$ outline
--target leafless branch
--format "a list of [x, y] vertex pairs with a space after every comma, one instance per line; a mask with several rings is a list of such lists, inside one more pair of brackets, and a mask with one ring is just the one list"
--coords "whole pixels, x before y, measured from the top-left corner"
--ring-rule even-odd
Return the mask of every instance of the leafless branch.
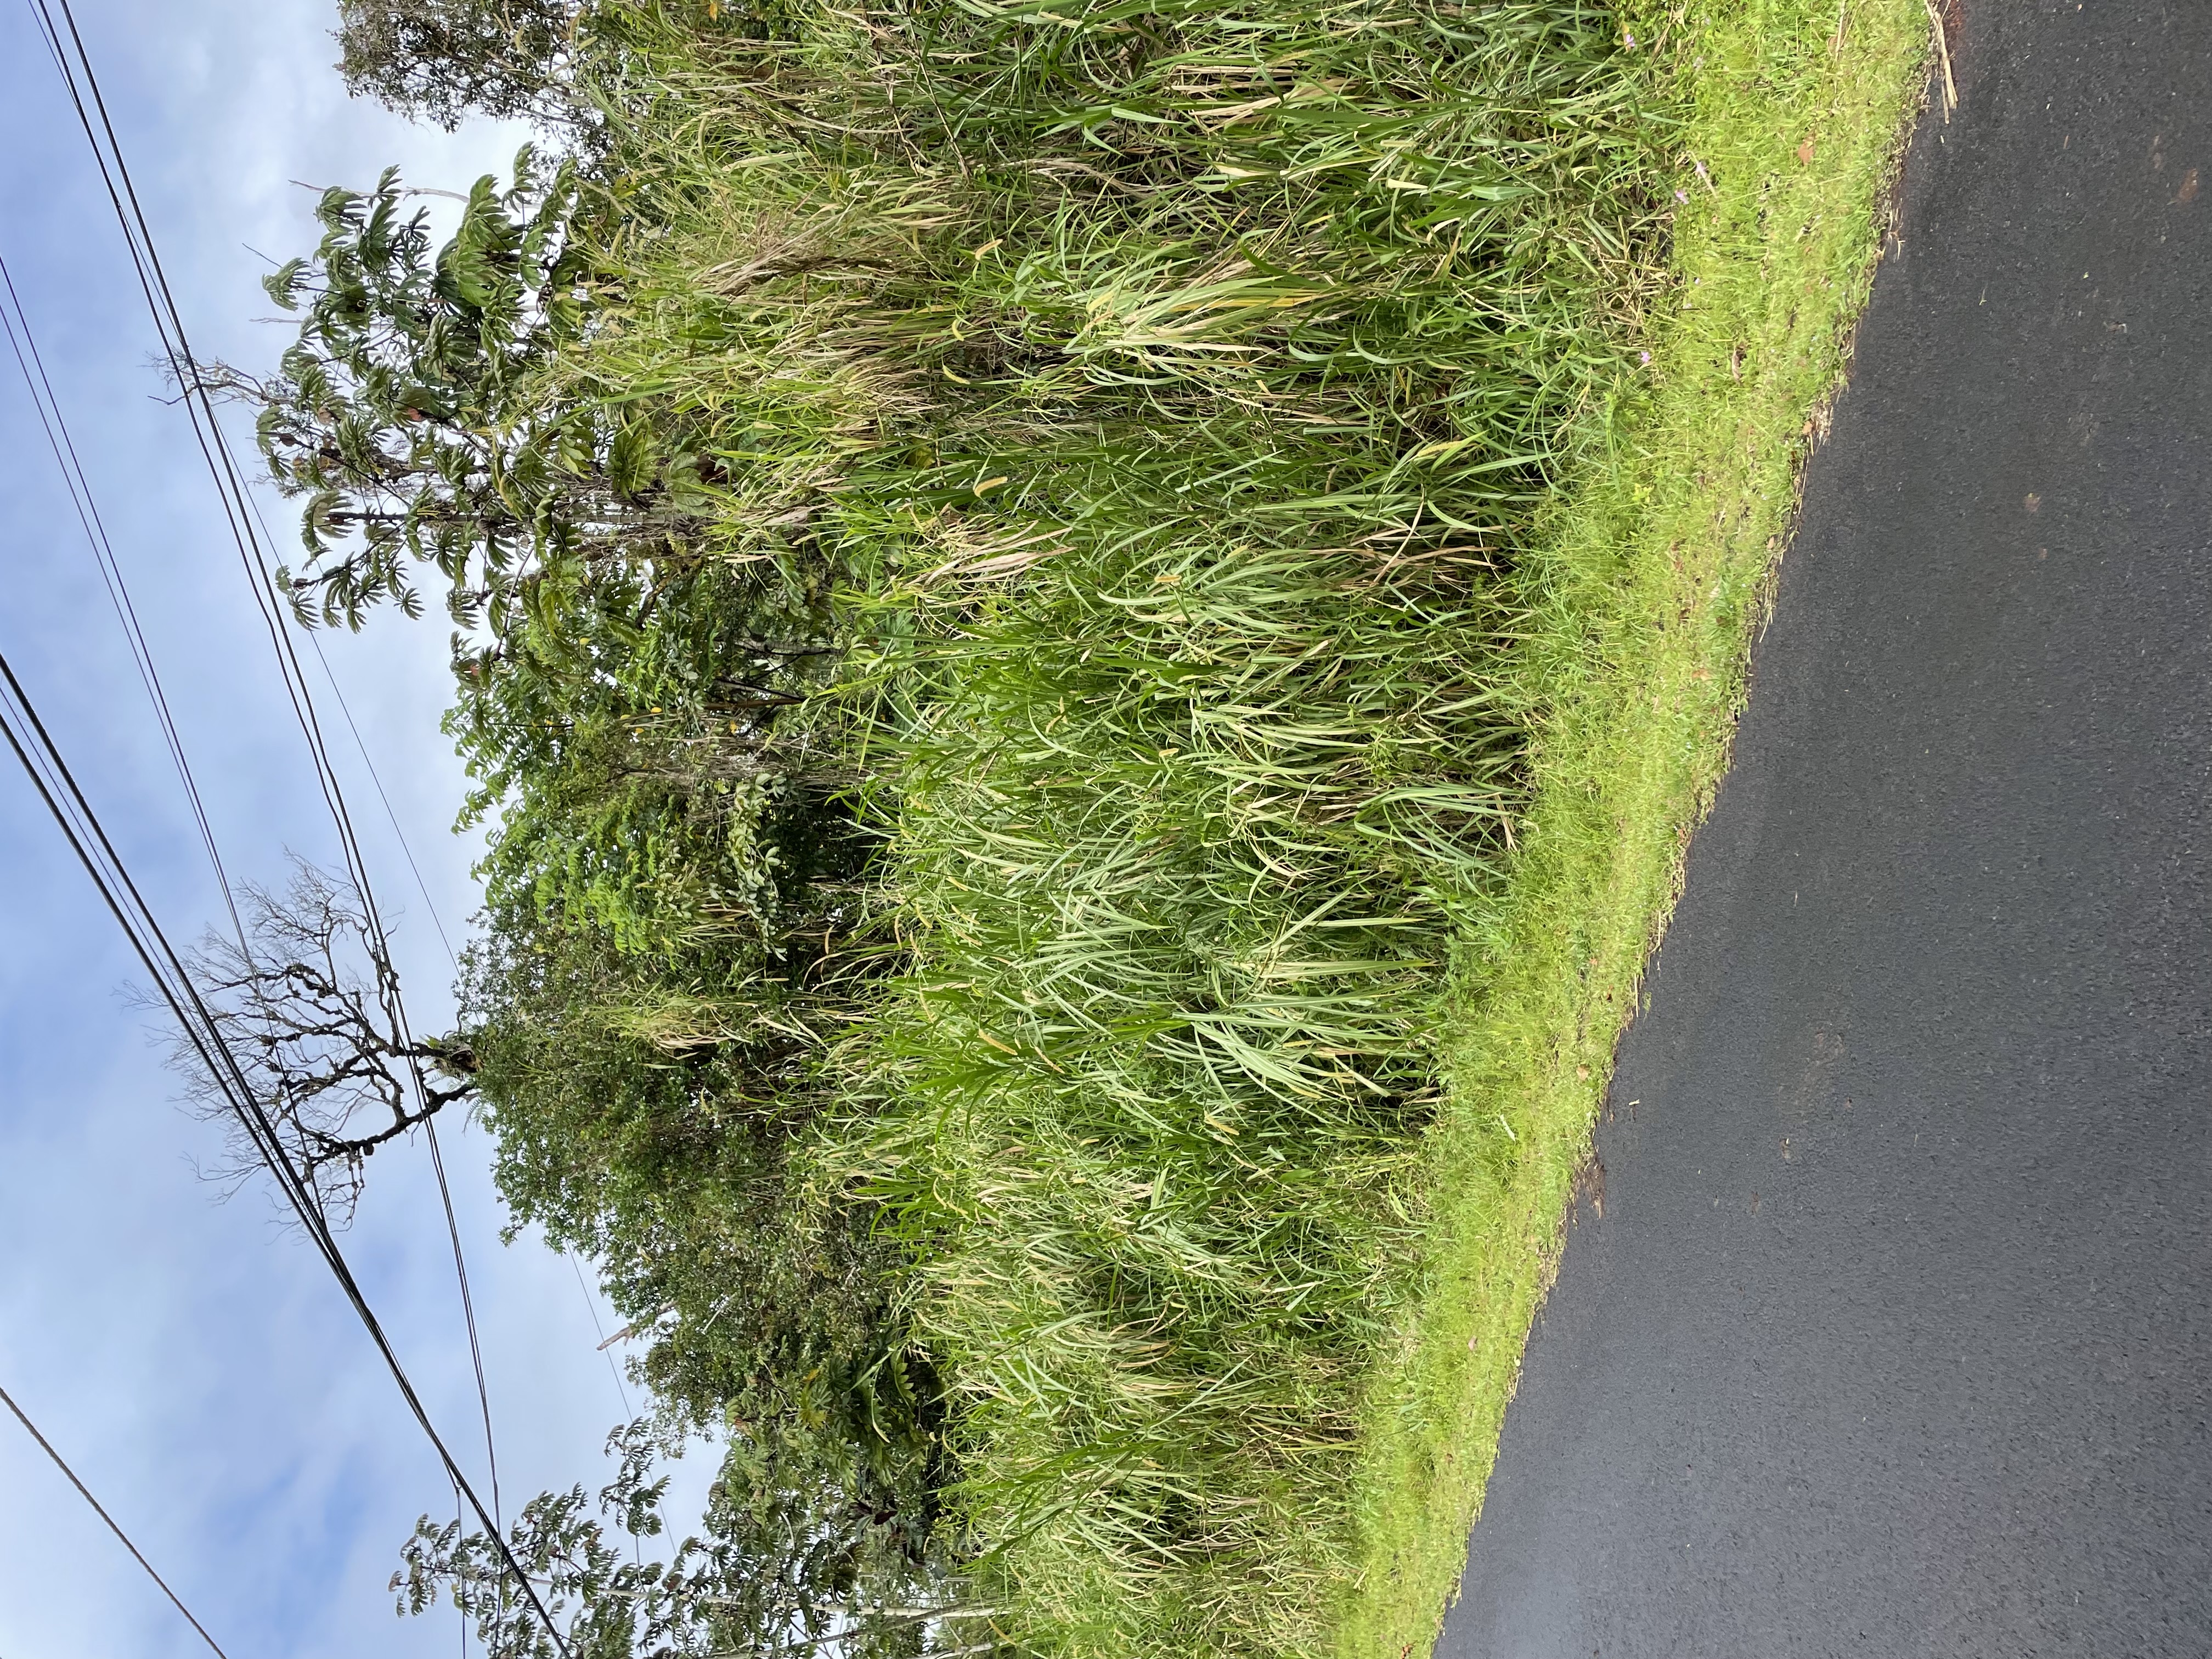
[[[475, 1054], [459, 1039], [413, 1039], [406, 1033], [386, 938], [375, 932], [352, 891], [311, 864], [296, 860], [293, 879], [282, 894], [252, 884], [241, 890], [244, 941], [210, 932], [187, 960], [195, 983], [279, 1139], [333, 1225], [349, 1221], [363, 1189], [366, 1161], [382, 1146], [410, 1134], [447, 1107], [474, 1093]], [[171, 1061], [200, 1115], [232, 1123], [231, 1158], [210, 1177], [234, 1188], [259, 1168], [259, 1156], [233, 1115], [229, 1097], [194, 1045], [179, 1036], [171, 1043]]]

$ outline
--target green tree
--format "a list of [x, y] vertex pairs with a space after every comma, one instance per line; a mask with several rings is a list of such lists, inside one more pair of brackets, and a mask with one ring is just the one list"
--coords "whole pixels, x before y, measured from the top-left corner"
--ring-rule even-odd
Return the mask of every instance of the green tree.
[[568, 164], [546, 166], [526, 147], [505, 192], [487, 175], [469, 192], [456, 231], [441, 246], [392, 168], [366, 194], [331, 188], [318, 204], [325, 234], [313, 256], [292, 260], [264, 280], [272, 299], [302, 316], [298, 337], [271, 379], [256, 385], [260, 443], [277, 486], [304, 501], [305, 566], [284, 577], [302, 620], [360, 624], [368, 607], [386, 599], [416, 615], [414, 566], [433, 562], [448, 581], [448, 606], [459, 623], [501, 630], [537, 575], [566, 560], [602, 555], [647, 529], [655, 489], [635, 441], [592, 409], [568, 406], [549, 393], [542, 374], [560, 346], [586, 326], [594, 276], [577, 233], [578, 180]]
[[489, 874], [495, 888], [529, 889], [538, 908], [608, 927], [624, 949], [665, 950], [702, 931], [744, 934], [771, 955], [801, 939], [818, 956], [857, 927], [850, 766], [830, 759], [821, 727], [839, 654], [827, 570], [805, 557], [727, 559], [703, 545], [715, 504], [709, 457], [679, 409], [604, 397], [568, 362], [618, 322], [624, 278], [592, 254], [593, 216], [605, 204], [568, 163], [548, 167], [526, 149], [507, 191], [480, 179], [443, 245], [392, 172], [367, 195], [333, 189], [320, 202], [321, 245], [269, 277], [270, 293], [301, 320], [276, 375], [255, 384], [261, 446], [278, 487], [303, 501], [304, 558], [281, 575], [303, 621], [359, 626], [379, 603], [421, 614], [420, 571], [442, 577], [461, 694], [450, 726], [480, 783], [471, 811], [507, 815]]
[[818, 1170], [811, 1131], [837, 1097], [822, 1079], [813, 1035], [728, 983], [744, 970], [702, 952], [679, 975], [624, 957], [592, 930], [541, 927], [526, 931], [496, 924], [471, 955], [464, 1006], [483, 1115], [499, 1143], [495, 1173], [516, 1225], [541, 1224], [556, 1245], [585, 1250], [600, 1261], [616, 1307], [653, 1341], [642, 1370], [663, 1395], [703, 1423], [730, 1412], [756, 1423], [790, 1416], [813, 1430], [839, 1429], [865, 1454], [878, 1507], [913, 1509], [922, 1498], [916, 1459], [928, 1455], [929, 1387], [918, 1382], [897, 1294], [899, 1255], [867, 1206]]
[[545, 113], [556, 106], [552, 96], [564, 73], [584, 8], [572, 0], [340, 0], [340, 71], [352, 94], [370, 96], [410, 116], [430, 119], [450, 131], [471, 110], [502, 118]]
[[[320, 246], [270, 278], [271, 295], [301, 315], [300, 337], [258, 393], [262, 447], [278, 484], [303, 502], [304, 556], [284, 581], [303, 622], [358, 626], [381, 604], [418, 616], [425, 572], [444, 586], [460, 694], [449, 723], [477, 781], [469, 811], [499, 817], [486, 866], [486, 937], [471, 955], [462, 993], [471, 1103], [497, 1138], [496, 1177], [514, 1219], [596, 1258], [612, 1300], [647, 1345], [638, 1369], [665, 1404], [665, 1432], [708, 1429], [727, 1437], [727, 1462], [703, 1532], [649, 1585], [613, 1555], [580, 1493], [544, 1495], [525, 1514], [516, 1547], [568, 1610], [586, 1652], [745, 1650], [881, 1627], [874, 1654], [909, 1651], [945, 1592], [936, 1497], [943, 1481], [939, 1388], [900, 1301], [905, 1257], [867, 1202], [817, 1167], [817, 1127], [841, 1102], [832, 1054], [896, 952], [876, 944], [866, 867], [874, 848], [850, 805], [861, 780], [832, 743], [840, 647], [826, 574], [804, 559], [728, 558], [702, 544], [714, 487], [680, 405], [600, 396], [574, 362], [621, 325], [627, 278], [596, 250], [605, 198], [574, 164], [545, 167], [526, 150], [509, 190], [480, 179], [442, 244], [392, 173], [368, 193], [327, 192]], [[409, 1557], [412, 1600], [451, 1590], [478, 1620], [493, 1652], [535, 1652], [492, 1583], [486, 1540], [454, 1529], [420, 1533]]]
[[[481, 1112], [498, 1146], [495, 1173], [515, 1227], [539, 1224], [554, 1244], [593, 1255], [611, 1301], [647, 1349], [635, 1368], [663, 1402], [658, 1419], [617, 1436], [623, 1473], [600, 1496], [599, 1514], [640, 1537], [660, 1532], [653, 1460], [691, 1431], [720, 1437], [726, 1449], [701, 1529], [662, 1565], [616, 1547], [578, 1490], [535, 1499], [514, 1526], [511, 1542], [582, 1654], [794, 1654], [823, 1650], [890, 1658], [920, 1652], [931, 1620], [960, 1600], [938, 1502], [944, 1480], [941, 1389], [901, 1304], [901, 1248], [875, 1226], [872, 1207], [815, 1167], [809, 1128], [829, 1099], [814, 1079], [813, 1043], [773, 1017], [732, 1026], [714, 952], [694, 953], [684, 980], [662, 963], [625, 955], [594, 930], [495, 921], [487, 940], [471, 952], [464, 1013]], [[501, 1597], [489, 1539], [425, 1519], [406, 1549], [404, 1609], [419, 1612], [443, 1595], [472, 1616], [489, 1654], [538, 1659], [550, 1650], [509, 1597]]]
[[[958, 1585], [939, 1562], [916, 1558], [893, 1525], [847, 1498], [832, 1472], [811, 1461], [804, 1437], [770, 1441], [741, 1430], [708, 1498], [702, 1535], [687, 1536], [665, 1560], [646, 1560], [637, 1543], [665, 1532], [660, 1510], [668, 1477], [654, 1474], [657, 1456], [669, 1449], [664, 1431], [642, 1420], [611, 1434], [607, 1449], [620, 1459], [617, 1477], [599, 1492], [595, 1516], [581, 1486], [533, 1498], [509, 1530], [510, 1547], [562, 1632], [571, 1659], [715, 1659], [735, 1654], [751, 1659], [916, 1659], [926, 1652], [994, 1653], [988, 1610], [959, 1604]], [[489, 1537], [422, 1518], [391, 1583], [403, 1614], [422, 1614], [445, 1602], [470, 1618], [488, 1659], [558, 1659], [559, 1647], [506, 1582]], [[617, 1531], [637, 1541], [621, 1548]]]

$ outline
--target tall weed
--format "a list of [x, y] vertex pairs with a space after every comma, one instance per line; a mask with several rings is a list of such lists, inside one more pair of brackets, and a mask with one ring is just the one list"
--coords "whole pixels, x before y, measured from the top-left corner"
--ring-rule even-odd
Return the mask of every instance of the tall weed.
[[764, 39], [631, 27], [651, 100], [605, 105], [628, 187], [629, 310], [568, 368], [605, 398], [668, 400], [695, 434], [717, 558], [834, 572], [842, 676], [793, 719], [834, 729], [856, 814], [880, 836], [878, 951], [900, 969], [834, 1058], [846, 1103], [818, 1150], [822, 1176], [864, 1192], [909, 1252], [911, 1316], [945, 1380], [952, 1509], [1007, 1635], [1037, 1650], [1106, 1656], [1315, 1651], [1355, 1547], [1344, 1496], [1363, 1382], [1414, 1261], [1434, 1065], [1430, 1012], [1457, 922], [1486, 901], [1509, 840], [1524, 718], [1502, 670], [1516, 623], [1502, 584], [1582, 410], [1613, 372], [1652, 248], [1649, 118], [1607, 13], [1583, 3], [1207, 5], [1146, 3], [790, 12]]
[[894, 1301], [942, 1390], [932, 1460], [963, 1569], [1009, 1644], [1103, 1659], [1318, 1651], [1358, 1548], [1346, 1492], [1364, 1390], [1417, 1266], [1438, 988], [1457, 932], [1493, 897], [1522, 793], [1512, 571], [1586, 413], [1612, 383], [1659, 252], [1658, 114], [1612, 13], [1589, 0], [931, 0], [864, 9], [668, 3], [599, 7], [581, 46], [575, 216], [548, 300], [567, 332], [527, 360], [534, 449], [512, 477], [588, 477], [585, 552], [520, 578], [520, 633], [483, 670], [592, 711], [589, 728], [520, 693], [478, 699], [463, 732], [508, 813], [494, 862], [514, 928], [534, 913], [607, 933], [620, 992], [593, 1027], [694, 1063], [781, 1031], [742, 1087], [805, 1096], [771, 1166], [798, 1213], [866, 1214], [902, 1264]]

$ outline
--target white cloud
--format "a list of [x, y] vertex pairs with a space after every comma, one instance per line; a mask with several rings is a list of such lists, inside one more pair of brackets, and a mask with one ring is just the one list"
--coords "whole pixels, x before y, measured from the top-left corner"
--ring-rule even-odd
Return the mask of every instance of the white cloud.
[[[371, 1350], [312, 1253], [276, 1225], [259, 1188], [217, 1206], [187, 1164], [216, 1155], [216, 1132], [179, 1112], [143, 1026], [115, 994], [134, 966], [25, 788], [0, 781], [0, 1382], [23, 1401], [234, 1656], [447, 1653], [452, 1620], [394, 1622], [383, 1586], [413, 1516], [451, 1497]], [[179, 412], [159, 404], [149, 327], [53, 70], [21, 12], [0, 9], [0, 240], [58, 380], [235, 875], [276, 876], [288, 847], [326, 858], [330, 837], [209, 485]], [[368, 182], [389, 161], [421, 182], [456, 186], [507, 164], [521, 131], [422, 131], [345, 98], [331, 69], [330, 9], [292, 0], [78, 0], [77, 9], [198, 349], [250, 366], [282, 349], [256, 283], [264, 265], [313, 242], [312, 197], [288, 181]], [[0, 592], [0, 641], [25, 676], [166, 920], [192, 934], [216, 902], [119, 636], [18, 389], [0, 384], [0, 534], [10, 552]], [[447, 1142], [483, 1330], [509, 1504], [544, 1486], [603, 1480], [596, 1448], [621, 1407], [569, 1266], [531, 1241], [502, 1249], [479, 1133]], [[0, 1429], [0, 1656], [191, 1654], [195, 1640], [11, 1425]], [[468, 916], [471, 847], [448, 834], [462, 779], [436, 720], [446, 701], [443, 629], [394, 619], [327, 647], [449, 931]], [[419, 1149], [389, 1159], [348, 1247], [434, 1413], [472, 1469], [482, 1450], [441, 1219]], [[447, 1017], [447, 963], [343, 730], [333, 739], [386, 897], [405, 911], [402, 959], [427, 1024]]]

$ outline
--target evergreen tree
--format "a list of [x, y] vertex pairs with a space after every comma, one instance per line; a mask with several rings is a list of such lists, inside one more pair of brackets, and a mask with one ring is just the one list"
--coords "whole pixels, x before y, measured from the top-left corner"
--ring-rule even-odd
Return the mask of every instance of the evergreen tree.
[[556, 106], [551, 96], [564, 73], [583, 9], [573, 0], [340, 0], [340, 71], [353, 94], [370, 96], [405, 114], [431, 120], [451, 131], [469, 111], [508, 118], [547, 113]]

